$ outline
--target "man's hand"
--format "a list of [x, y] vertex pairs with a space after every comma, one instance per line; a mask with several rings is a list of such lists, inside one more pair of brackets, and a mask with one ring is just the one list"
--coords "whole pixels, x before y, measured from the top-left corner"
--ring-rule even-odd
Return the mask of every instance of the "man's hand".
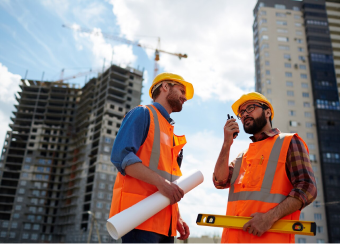
[[190, 234], [190, 231], [188, 226], [183, 220], [181, 217], [179, 217], [177, 223], [177, 231], [181, 234], [179, 235], [181, 236], [176, 239], [183, 240], [184, 240], [188, 238]]
[[230, 119], [228, 119], [224, 127], [224, 143], [230, 146], [233, 142], [234, 136], [233, 134], [236, 132], [239, 133], [239, 127], [236, 121], [236, 119], [232, 118]]
[[174, 184], [163, 178], [161, 181], [161, 183], [157, 185], [157, 187], [161, 194], [162, 194], [168, 198], [170, 199], [170, 203], [171, 205], [181, 200], [182, 197], [183, 199], [184, 193], [184, 192], [178, 185]]
[[254, 217], [243, 226], [243, 230], [249, 233], [260, 237], [262, 234], [271, 228], [275, 221], [273, 221], [272, 217], [270, 214], [266, 213], [254, 213], [250, 215], [250, 217]]

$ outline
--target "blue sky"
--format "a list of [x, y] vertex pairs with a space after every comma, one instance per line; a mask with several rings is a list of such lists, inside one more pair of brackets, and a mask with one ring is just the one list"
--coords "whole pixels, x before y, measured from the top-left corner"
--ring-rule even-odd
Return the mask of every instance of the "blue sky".
[[[152, 52], [133, 46], [84, 33], [75, 32], [71, 29], [63, 28], [62, 24], [78, 26], [120, 36], [156, 47], [158, 35], [161, 39], [161, 48], [168, 51], [188, 54], [188, 58], [180, 60], [174, 56], [161, 53], [160, 67], [161, 71], [177, 73], [193, 84], [195, 91], [195, 97], [186, 103], [182, 112], [170, 116], [176, 121], [175, 133], [179, 135], [186, 134], [188, 143], [184, 150], [184, 159], [182, 169], [184, 174], [192, 169], [199, 169], [204, 173], [205, 181], [201, 186], [191, 192], [181, 201], [180, 206], [183, 217], [188, 223], [194, 236], [220, 234], [221, 229], [196, 226], [195, 220], [198, 213], [225, 214], [228, 190], [215, 190], [211, 181], [212, 172], [223, 141], [223, 127], [228, 113], [232, 115], [231, 105], [241, 94], [254, 90], [254, 62], [252, 42], [252, 26], [253, 18], [252, 11], [256, 1], [252, 0], [226, 1], [222, 0], [210, 1], [193, 0], [185, 1], [128, 0], [124, 1], [113, 0], [109, 1], [61, 0], [29, 1], [4, 0], [0, 2], [0, 82], [2, 86], [0, 93], [0, 146], [2, 146], [15, 103], [14, 95], [19, 89], [19, 80], [28, 71], [27, 78], [40, 80], [44, 71], [44, 80], [54, 81], [59, 79], [61, 70], [65, 69], [64, 78], [90, 69], [98, 70], [102, 69], [104, 58], [106, 66], [110, 63], [113, 49], [113, 63], [122, 66], [129, 65], [135, 68], [145, 69], [145, 77], [142, 100], [142, 104], [148, 104], [151, 100], [148, 96], [148, 90], [152, 81], [154, 64]], [[235, 157], [238, 153], [249, 144], [248, 136], [242, 131], [232, 147], [231, 158]], [[67, 82], [83, 85], [86, 78], [82, 77]]]

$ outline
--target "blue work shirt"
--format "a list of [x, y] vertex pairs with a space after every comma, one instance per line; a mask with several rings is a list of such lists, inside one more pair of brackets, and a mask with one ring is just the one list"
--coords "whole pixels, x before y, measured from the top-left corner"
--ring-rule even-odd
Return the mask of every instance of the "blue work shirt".
[[[143, 162], [136, 154], [140, 147], [144, 142], [147, 136], [149, 130], [150, 120], [149, 110], [146, 107], [138, 106], [129, 111], [124, 118], [122, 122], [121, 126], [115, 139], [111, 153], [111, 161], [122, 175], [125, 175], [125, 168], [128, 166], [138, 162]], [[153, 104], [167, 121], [171, 124], [175, 123], [170, 117], [169, 113], [166, 110], [160, 103], [154, 102]]]

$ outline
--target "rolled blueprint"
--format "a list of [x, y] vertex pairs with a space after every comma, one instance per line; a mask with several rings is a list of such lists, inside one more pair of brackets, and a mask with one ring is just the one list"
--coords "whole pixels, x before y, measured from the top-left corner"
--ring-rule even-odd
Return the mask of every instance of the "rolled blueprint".
[[[116, 241], [118, 239], [157, 213], [169, 205], [170, 205], [170, 199], [161, 194], [159, 191], [158, 191], [153, 194], [139, 202], [127, 209], [126, 209], [107, 220], [106, 226], [109, 233]], [[203, 182], [204, 178], [202, 172], [197, 170], [185, 176], [180, 177], [177, 181], [173, 182], [179, 186], [183, 190], [185, 194]]]

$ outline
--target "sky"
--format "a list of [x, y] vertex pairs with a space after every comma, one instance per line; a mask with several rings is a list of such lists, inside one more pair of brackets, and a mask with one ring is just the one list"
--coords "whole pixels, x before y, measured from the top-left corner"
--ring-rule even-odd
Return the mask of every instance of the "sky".
[[[221, 228], [196, 226], [197, 213], [225, 214], [229, 190], [216, 190], [212, 182], [212, 173], [223, 142], [223, 127], [227, 119], [227, 114], [234, 115], [230, 106], [243, 94], [254, 90], [254, 79], [255, 75], [252, 37], [253, 9], [257, 0], [240, 0], [236, 1], [216, 0], [212, 1], [194, 0], [181, 1], [165, 0], [160, 1], [152, 0], [54, 0], [32, 1], [0, 0], [0, 146], [2, 147], [16, 104], [15, 95], [19, 90], [20, 78], [50, 81], [55, 81], [61, 78], [61, 70], [64, 69], [63, 77], [67, 77], [91, 70], [98, 71], [112, 63], [117, 65], [134, 67], [144, 71], [144, 86], [142, 92], [142, 104], [149, 104], [152, 100], [147, 96], [154, 74], [154, 51], [105, 38], [106, 34], [118, 36], [156, 48], [159, 36], [161, 49], [174, 53], [188, 54], [188, 58], [179, 60], [175, 55], [161, 54], [159, 64], [160, 72], [172, 72], [180, 75], [193, 84], [195, 92], [194, 98], [185, 103], [182, 112], [170, 115], [175, 121], [175, 135], [186, 135], [187, 144], [184, 148], [184, 157], [181, 171], [186, 174], [195, 169], [202, 171], [205, 178], [204, 182], [186, 195], [179, 204], [182, 217], [189, 225], [192, 236], [211, 235], [221, 235]], [[230, 161], [242, 150], [247, 148], [250, 142], [249, 135], [244, 132], [239, 121], [241, 132], [232, 145]], [[66, 81], [82, 87], [91, 76], [88, 75]], [[77, 28], [82, 27], [97, 33], [97, 35], [79, 32], [62, 26], [63, 24]]]

